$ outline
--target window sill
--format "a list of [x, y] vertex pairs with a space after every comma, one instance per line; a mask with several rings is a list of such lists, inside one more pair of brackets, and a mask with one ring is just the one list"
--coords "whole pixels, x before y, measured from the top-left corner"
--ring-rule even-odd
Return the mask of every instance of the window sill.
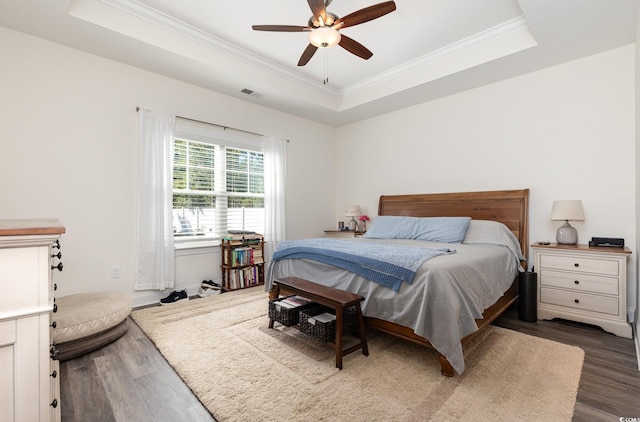
[[202, 254], [206, 254], [214, 252], [219, 252], [220, 239], [209, 239], [205, 240], [193, 241], [174, 242], [175, 255], [180, 256]]

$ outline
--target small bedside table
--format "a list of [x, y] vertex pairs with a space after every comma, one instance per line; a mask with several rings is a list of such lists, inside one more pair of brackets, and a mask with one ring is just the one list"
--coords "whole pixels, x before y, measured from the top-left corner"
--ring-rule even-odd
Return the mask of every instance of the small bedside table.
[[363, 232], [350, 231], [330, 230], [325, 230], [324, 233], [325, 233], [325, 237], [332, 238], [351, 238], [360, 237], [365, 233]]
[[531, 246], [535, 255], [535, 269], [538, 275], [538, 319], [562, 318], [596, 325], [620, 337], [632, 338], [631, 326], [626, 319], [626, 261], [631, 252], [628, 248], [592, 247], [585, 245], [561, 245], [557, 244], [543, 245], [536, 243]]

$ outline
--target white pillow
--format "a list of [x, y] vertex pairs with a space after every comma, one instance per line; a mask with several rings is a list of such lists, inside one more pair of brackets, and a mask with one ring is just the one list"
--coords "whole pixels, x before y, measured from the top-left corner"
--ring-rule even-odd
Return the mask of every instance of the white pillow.
[[522, 253], [520, 243], [516, 237], [507, 226], [500, 222], [487, 220], [471, 220], [467, 229], [463, 244], [492, 244], [505, 246], [512, 251], [514, 255], [520, 260], [525, 259]]

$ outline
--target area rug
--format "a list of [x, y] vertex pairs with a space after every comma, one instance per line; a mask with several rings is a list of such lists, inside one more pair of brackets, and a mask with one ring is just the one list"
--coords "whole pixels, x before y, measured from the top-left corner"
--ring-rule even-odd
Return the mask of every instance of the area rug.
[[259, 287], [175, 303], [169, 306], [146, 308], [132, 312], [132, 317], [203, 404], [218, 421], [489, 421], [571, 421], [585, 353], [579, 348], [492, 326], [465, 346], [466, 372], [451, 378], [442, 377], [435, 351], [376, 332], [369, 332], [369, 357], [364, 356], [358, 351], [344, 357], [344, 370], [336, 370], [334, 349], [294, 329], [280, 326], [268, 330], [268, 295]]

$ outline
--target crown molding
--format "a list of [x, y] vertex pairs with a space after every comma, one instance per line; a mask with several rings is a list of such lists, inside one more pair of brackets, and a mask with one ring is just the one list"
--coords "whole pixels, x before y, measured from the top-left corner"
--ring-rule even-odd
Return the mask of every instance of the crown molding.
[[[349, 103], [359, 104], [358, 96], [368, 97], [368, 101], [388, 94], [387, 89], [377, 90], [382, 85], [398, 82], [398, 86], [406, 85], [403, 89], [409, 88], [407, 84], [421, 84], [459, 71], [461, 67], [444, 61], [480, 48], [485, 45], [521, 31], [530, 31], [525, 18], [521, 16], [505, 22], [412, 60], [398, 65], [388, 70], [340, 89], [328, 84], [319, 84], [317, 80], [242, 48], [136, 0], [72, 0], [72, 3], [86, 4], [97, 3], [113, 8], [137, 19], [174, 34], [188, 42], [194, 43], [219, 54], [273, 75], [323, 96], [332, 102], [343, 105], [337, 108], [350, 108]], [[434, 78], [429, 70], [439, 61], [443, 70]], [[472, 66], [483, 64], [476, 59]], [[530, 48], [530, 43], [518, 49]], [[422, 75], [416, 79], [414, 75], [418, 72]], [[494, 59], [490, 57], [486, 61]], [[413, 82], [408, 81], [415, 78]]]
[[524, 16], [520, 16], [468, 37], [417, 58], [413, 59], [374, 76], [352, 84], [339, 92], [344, 97], [362, 91], [403, 76], [411, 72], [432, 66], [436, 62], [455, 56], [467, 51], [478, 48], [486, 44], [511, 35], [524, 30], [530, 31]]
[[[188, 40], [206, 47], [217, 53], [224, 55], [295, 83], [303, 85], [307, 88], [322, 94], [332, 96], [336, 101], [340, 96], [338, 90], [330, 85], [321, 85], [313, 78], [291, 70], [286, 67], [262, 57], [254, 53], [222, 39], [158, 10], [144, 4], [136, 0], [93, 0], [124, 12], [134, 17], [150, 23], [163, 29], [174, 33]], [[88, 1], [86, 0], [74, 0], [78, 1]]]

